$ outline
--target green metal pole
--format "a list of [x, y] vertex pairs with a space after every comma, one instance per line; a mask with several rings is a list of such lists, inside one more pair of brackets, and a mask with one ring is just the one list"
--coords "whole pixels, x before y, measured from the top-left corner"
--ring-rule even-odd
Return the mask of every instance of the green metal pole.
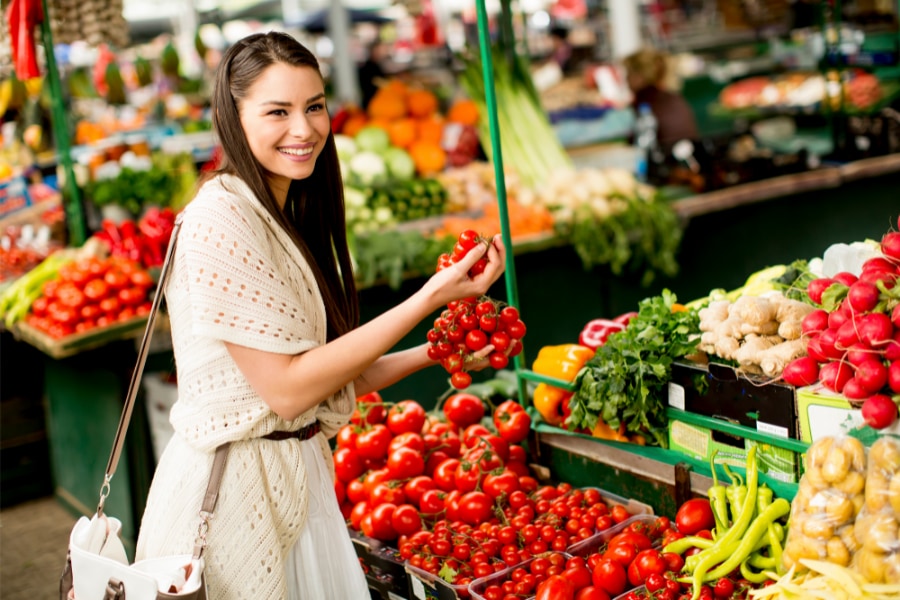
[[[491, 45], [485, 0], [476, 0], [477, 17], [485, 94], [493, 162], [497, 192], [497, 198], [502, 240], [507, 251], [506, 258], [505, 280], [508, 303], [518, 308], [517, 284], [511, 236], [510, 231], [505, 180], [500, 139], [496, 97], [494, 84]], [[517, 377], [520, 404], [526, 405], [525, 382], [523, 378]], [[513, 358], [513, 363], [517, 372], [524, 367], [524, 351]]]
[[44, 47], [47, 66], [47, 81], [50, 85], [51, 97], [52, 124], [59, 164], [63, 169], [65, 183], [68, 194], [62, 194], [65, 211], [70, 245], [81, 246], [86, 239], [86, 229], [80, 191], [76, 180], [71, 157], [71, 150], [67, 117], [63, 101], [62, 87], [55, 59], [53, 42], [50, 27], [47, 0], [41, 0], [44, 18], [41, 23], [42, 42]]

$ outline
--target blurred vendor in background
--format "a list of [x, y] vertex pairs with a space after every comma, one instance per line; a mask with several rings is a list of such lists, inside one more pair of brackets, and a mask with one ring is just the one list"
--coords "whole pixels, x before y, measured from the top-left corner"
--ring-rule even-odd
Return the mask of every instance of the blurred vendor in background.
[[657, 121], [657, 141], [661, 148], [669, 148], [676, 142], [683, 139], [695, 140], [700, 138], [693, 110], [681, 94], [677, 92], [669, 69], [667, 55], [652, 48], [644, 48], [626, 57], [623, 61], [627, 74], [627, 82], [634, 97], [633, 106], [636, 110], [642, 104], [648, 104]]

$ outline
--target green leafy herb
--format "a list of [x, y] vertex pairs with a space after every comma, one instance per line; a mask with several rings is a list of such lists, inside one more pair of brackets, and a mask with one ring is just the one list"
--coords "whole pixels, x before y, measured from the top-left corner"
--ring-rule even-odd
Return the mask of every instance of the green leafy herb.
[[351, 235], [350, 244], [356, 264], [356, 278], [361, 286], [371, 286], [381, 281], [385, 282], [393, 289], [398, 289], [407, 274], [421, 275], [434, 273], [438, 256], [454, 244], [445, 237], [433, 237], [414, 230], [406, 231], [387, 230], [355, 235]]
[[592, 431], [599, 417], [614, 430], [623, 422], [628, 433], [644, 435], [651, 445], [667, 447], [666, 392], [673, 361], [693, 352], [699, 340], [699, 317], [694, 310], [671, 311], [677, 297], [668, 290], [664, 290], [660, 296], [650, 297], [640, 302], [638, 314], [623, 331], [612, 334], [580, 372], [574, 382], [576, 390], [570, 401], [572, 412], [567, 422], [571, 429], [585, 428]]
[[671, 277], [678, 273], [676, 254], [681, 242], [683, 231], [676, 214], [668, 204], [656, 197], [620, 197], [627, 205], [622, 212], [600, 217], [588, 206], [583, 206], [577, 211], [571, 224], [563, 234], [569, 237], [585, 268], [589, 269], [596, 265], [608, 265], [614, 274], [621, 275], [625, 270], [636, 271], [643, 269], [642, 282], [645, 286], [650, 285], [658, 272]]

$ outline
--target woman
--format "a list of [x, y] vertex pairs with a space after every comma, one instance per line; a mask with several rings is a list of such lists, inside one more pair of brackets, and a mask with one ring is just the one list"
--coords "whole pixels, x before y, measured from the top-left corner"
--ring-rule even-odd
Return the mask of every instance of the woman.
[[626, 57], [623, 61], [626, 70], [628, 85], [634, 96], [632, 104], [636, 109], [645, 103], [649, 106], [657, 121], [657, 143], [667, 151], [674, 143], [683, 139], [696, 140], [699, 136], [694, 112], [684, 97], [673, 89], [665, 55], [651, 48], [644, 48]]
[[[453, 299], [483, 294], [502, 274], [505, 251], [499, 238], [469, 254], [457, 264], [434, 275], [410, 298], [367, 324], [358, 327], [359, 309], [346, 238], [341, 178], [325, 100], [324, 83], [314, 55], [287, 34], [271, 33], [250, 35], [227, 50], [220, 65], [212, 98], [213, 123], [223, 149], [223, 164], [184, 210], [171, 281], [166, 288], [180, 395], [170, 415], [176, 433], [160, 458], [139, 532], [137, 559], [192, 551], [199, 511], [216, 446], [232, 441], [214, 517], [210, 522], [205, 560], [211, 599], [358, 599], [370, 596], [333, 492], [328, 438], [350, 419], [356, 395], [380, 389], [430, 364], [425, 345], [387, 354], [416, 324]], [[466, 272], [481, 255], [490, 261], [484, 273], [470, 280]]]

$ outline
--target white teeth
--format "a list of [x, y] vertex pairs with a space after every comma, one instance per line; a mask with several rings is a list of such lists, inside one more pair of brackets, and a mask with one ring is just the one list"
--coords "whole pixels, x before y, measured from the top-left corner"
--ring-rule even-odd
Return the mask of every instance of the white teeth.
[[313, 149], [312, 147], [305, 149], [283, 148], [279, 148], [279, 151], [286, 154], [297, 156], [303, 156], [308, 155], [312, 153]]

